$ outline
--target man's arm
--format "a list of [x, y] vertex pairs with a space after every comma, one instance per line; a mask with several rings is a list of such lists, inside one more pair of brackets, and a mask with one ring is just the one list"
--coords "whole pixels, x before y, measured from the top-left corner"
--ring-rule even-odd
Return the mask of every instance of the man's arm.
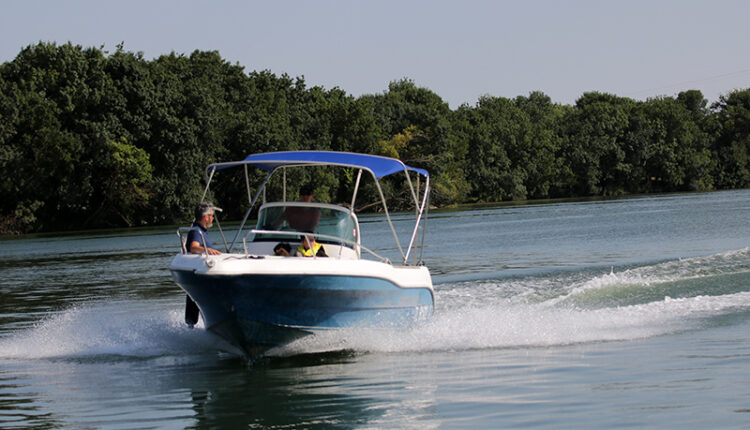
[[192, 253], [203, 253], [207, 250], [208, 254], [213, 255], [219, 255], [222, 253], [221, 252], [212, 248], [205, 248], [197, 241], [192, 241], [189, 245], [189, 251]]

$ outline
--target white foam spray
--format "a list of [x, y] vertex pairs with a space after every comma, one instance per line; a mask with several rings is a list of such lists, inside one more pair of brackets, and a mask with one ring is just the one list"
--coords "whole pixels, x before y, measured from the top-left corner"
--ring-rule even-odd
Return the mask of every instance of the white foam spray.
[[[284, 354], [316, 350], [345, 349], [392, 352], [411, 351], [454, 350], [564, 345], [587, 342], [622, 341], [664, 335], [704, 327], [711, 318], [737, 312], [750, 312], [750, 248], [710, 256], [676, 260], [616, 272], [614, 268], [604, 273], [564, 272], [546, 276], [534, 276], [496, 280], [486, 280], [443, 285], [437, 291], [438, 309], [429, 324], [409, 330], [354, 330], [304, 338], [278, 352]], [[693, 280], [701, 280], [712, 294], [703, 294], [681, 297], [657, 294], [665, 289], [666, 284], [677, 293], [688, 291]], [[746, 291], [724, 292], [725, 275], [747, 277]]]
[[[620, 271], [590, 272], [562, 272], [550, 275], [464, 282], [438, 286], [436, 294], [438, 305], [433, 318], [425, 325], [405, 330], [374, 330], [352, 329], [303, 338], [272, 353], [282, 355], [349, 349], [365, 352], [457, 351], [473, 349], [551, 346], [588, 342], [621, 341], [657, 336], [688, 330], [701, 329], [711, 318], [738, 312], [749, 313], [750, 306], [750, 250], [739, 250], [707, 257], [672, 261]], [[227, 345], [198, 326], [191, 331], [183, 324], [182, 307], [171, 301], [122, 301], [84, 303], [52, 315], [29, 329], [21, 330], [0, 340], [0, 358], [85, 357], [107, 355], [133, 357], [200, 354], [226, 349]], [[712, 294], [656, 296], [653, 291], [668, 282], [678, 293], [681, 285], [695, 279], [706, 281]], [[747, 291], [722, 291], [723, 276], [743, 276], [748, 275]], [[596, 305], [591, 307], [586, 299], [596, 295]], [[622, 295], [633, 304], [622, 305]], [[642, 294], [646, 301], [637, 302]]]
[[678, 299], [666, 298], [662, 301], [630, 306], [590, 310], [554, 307], [546, 303], [521, 305], [513, 304], [502, 306], [495, 305], [481, 308], [463, 308], [448, 310], [437, 315], [426, 325], [409, 330], [351, 330], [304, 338], [278, 351], [281, 355], [342, 349], [351, 349], [359, 351], [398, 352], [431, 351], [454, 351], [474, 349], [552, 346], [591, 342], [632, 340], [700, 328], [706, 319], [724, 313], [740, 310], [750, 310], [750, 292], [714, 297], [706, 296]]
[[159, 302], [146, 304], [130, 301], [112, 301], [80, 304], [50, 316], [36, 324], [33, 328], [20, 331], [0, 341], [0, 357], [15, 358], [87, 357], [105, 355], [132, 357], [145, 357], [205, 351], [215, 345], [216, 338], [200, 329], [189, 330], [182, 321], [182, 310]]

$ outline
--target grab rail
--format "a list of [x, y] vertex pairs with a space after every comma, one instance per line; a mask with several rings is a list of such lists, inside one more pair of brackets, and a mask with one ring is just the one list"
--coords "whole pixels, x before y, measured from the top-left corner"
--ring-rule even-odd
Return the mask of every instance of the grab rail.
[[[176, 233], [179, 238], [182, 254], [190, 254], [189, 250], [186, 243], [182, 233], [185, 231], [189, 231], [196, 227], [178, 227]], [[204, 249], [203, 253], [207, 258], [208, 254], [208, 248], [206, 245], [204, 234], [200, 232], [201, 241], [204, 243], [202, 245]]]

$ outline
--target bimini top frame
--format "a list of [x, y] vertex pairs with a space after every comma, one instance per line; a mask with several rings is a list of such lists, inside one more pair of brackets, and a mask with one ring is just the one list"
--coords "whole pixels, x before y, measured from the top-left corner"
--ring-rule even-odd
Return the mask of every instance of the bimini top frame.
[[[420, 225], [422, 225], [422, 243], [418, 249], [423, 250], [424, 234], [424, 225], [423, 221], [429, 208], [428, 202], [430, 186], [428, 172], [423, 169], [411, 167], [396, 159], [374, 155], [331, 151], [287, 151], [280, 152], [253, 154], [240, 161], [223, 162], [210, 164], [206, 169], [206, 186], [201, 201], [204, 201], [209, 189], [211, 181], [216, 171], [232, 167], [244, 166], [246, 182], [250, 204], [231, 244], [227, 246], [229, 253], [234, 246], [254, 206], [270, 178], [277, 169], [288, 167], [323, 166], [335, 166], [359, 169], [350, 207], [353, 214], [362, 172], [367, 171], [373, 176], [383, 207], [386, 218], [402, 257], [404, 266], [407, 264], [411, 251], [417, 247], [415, 243]], [[385, 199], [378, 178], [404, 171], [416, 209], [416, 220], [406, 252], [402, 247], [389, 214]], [[269, 172], [256, 192], [254, 197], [250, 199], [250, 188], [247, 164]], [[424, 192], [422, 196], [418, 196], [420, 175], [425, 178]], [[408, 172], [417, 172], [417, 186], [416, 190]], [[415, 264], [418, 264], [415, 253]], [[419, 263], [422, 257], [420, 252]]]

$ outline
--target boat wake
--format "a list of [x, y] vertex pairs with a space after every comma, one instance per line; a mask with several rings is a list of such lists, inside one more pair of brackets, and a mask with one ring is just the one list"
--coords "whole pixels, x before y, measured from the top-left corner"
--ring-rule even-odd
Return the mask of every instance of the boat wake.
[[[745, 322], [750, 318], [750, 248], [708, 256], [669, 261], [637, 267], [560, 272], [542, 275], [440, 284], [436, 290], [437, 308], [432, 319], [426, 324], [406, 330], [368, 329], [348, 329], [301, 339], [281, 348], [270, 351], [270, 355], [285, 356], [333, 351], [378, 352], [453, 351], [494, 348], [540, 347], [593, 342], [632, 340]], [[181, 299], [154, 302], [118, 301], [81, 304], [51, 316], [28, 329], [20, 330], [0, 339], [0, 358], [33, 358], [118, 356], [142, 358], [210, 354], [231, 348], [220, 339], [204, 331], [200, 324], [193, 331], [184, 326]]]
[[277, 352], [284, 355], [314, 350], [345, 349], [383, 352], [455, 350], [552, 346], [590, 342], [625, 341], [707, 328], [736, 321], [729, 317], [739, 315], [744, 322], [750, 317], [750, 248], [704, 257], [683, 259], [604, 273], [592, 271], [568, 272], [500, 280], [488, 280], [441, 285], [436, 293], [439, 306], [433, 319], [426, 325], [406, 331], [361, 330], [302, 339]]

